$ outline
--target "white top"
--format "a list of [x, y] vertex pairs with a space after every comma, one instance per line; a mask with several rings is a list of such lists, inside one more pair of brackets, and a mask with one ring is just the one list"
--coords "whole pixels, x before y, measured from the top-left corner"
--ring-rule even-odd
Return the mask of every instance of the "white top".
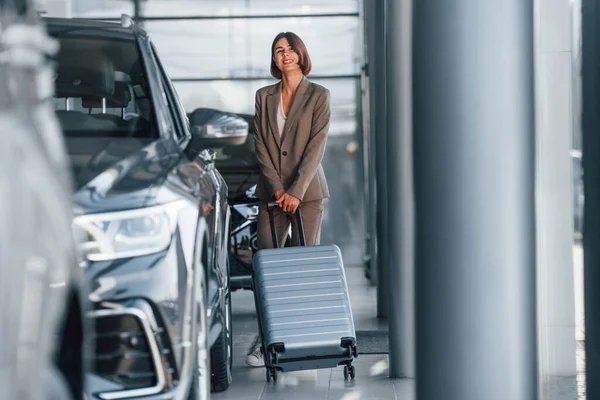
[[280, 97], [280, 100], [277, 115], [277, 122], [279, 134], [280, 138], [282, 134], [284, 129], [287, 118], [287, 117], [284, 112], [283, 108], [283, 104], [282, 97]]

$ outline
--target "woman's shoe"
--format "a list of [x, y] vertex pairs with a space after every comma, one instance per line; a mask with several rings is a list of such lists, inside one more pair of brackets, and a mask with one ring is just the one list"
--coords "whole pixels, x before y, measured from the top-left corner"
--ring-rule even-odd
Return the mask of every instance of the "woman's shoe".
[[251, 353], [247, 355], [247, 359], [246, 363], [251, 366], [254, 367], [262, 367], [265, 365], [264, 358], [261, 351], [261, 345], [257, 344]]

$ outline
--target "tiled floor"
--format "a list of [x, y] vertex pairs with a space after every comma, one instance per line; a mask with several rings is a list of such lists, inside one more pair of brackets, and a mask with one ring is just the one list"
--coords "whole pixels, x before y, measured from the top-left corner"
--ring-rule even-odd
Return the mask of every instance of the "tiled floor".
[[[236, 400], [381, 400], [416, 400], [415, 381], [406, 379], [396, 380], [388, 380], [388, 355], [361, 355], [353, 363], [356, 367], [356, 380], [345, 382], [342, 368], [294, 372], [279, 374], [277, 383], [266, 383], [265, 368], [252, 368], [245, 364], [246, 355], [255, 338], [257, 327], [252, 291], [238, 291], [233, 293], [234, 333], [233, 384], [226, 392], [212, 395], [211, 399]], [[376, 288], [368, 284], [361, 267], [349, 266], [346, 270], [354, 317], [357, 330], [387, 330], [387, 322], [376, 319]], [[549, 391], [544, 396], [546, 400], [584, 400], [582, 382], [584, 356], [583, 345], [579, 341], [578, 352], [579, 383], [574, 377], [557, 379], [547, 383]], [[578, 340], [582, 338], [581, 331]]]

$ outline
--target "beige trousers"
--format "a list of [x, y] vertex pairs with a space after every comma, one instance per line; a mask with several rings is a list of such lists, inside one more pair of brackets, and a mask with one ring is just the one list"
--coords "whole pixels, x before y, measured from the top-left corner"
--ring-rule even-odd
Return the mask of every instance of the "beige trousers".
[[[304, 202], [300, 203], [302, 219], [306, 242], [307, 247], [320, 244], [320, 238], [323, 209], [323, 200], [317, 200], [315, 201]], [[283, 212], [279, 207], [274, 207], [273, 213], [278, 242], [280, 247], [284, 246], [290, 226], [291, 226], [292, 246], [300, 246], [300, 241], [298, 232], [297, 219], [296, 215]], [[258, 249], [274, 248], [267, 207], [267, 203], [261, 202], [259, 206], [259, 213], [257, 229], [257, 245]]]

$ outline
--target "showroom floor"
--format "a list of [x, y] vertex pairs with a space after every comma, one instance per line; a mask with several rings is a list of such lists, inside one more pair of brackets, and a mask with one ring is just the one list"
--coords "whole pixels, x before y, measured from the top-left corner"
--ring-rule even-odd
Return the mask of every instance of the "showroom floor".
[[[245, 364], [246, 354], [256, 337], [257, 327], [253, 295], [251, 291], [237, 291], [233, 293], [234, 337], [233, 384], [226, 392], [212, 395], [211, 399], [234, 400], [351, 400], [416, 400], [415, 381], [410, 379], [388, 380], [388, 354], [360, 355], [353, 363], [356, 367], [356, 377], [354, 381], [345, 381], [343, 375], [343, 367], [328, 369], [294, 372], [279, 374], [277, 382], [266, 383], [265, 368], [252, 368]], [[356, 329], [362, 330], [387, 331], [387, 322], [376, 319], [376, 288], [369, 285], [360, 266], [351, 266], [346, 269]], [[552, 383], [552, 393], [544, 400], [577, 400], [577, 381], [573, 378], [561, 378]], [[581, 346], [578, 352], [578, 359], [583, 361], [583, 352]]]

